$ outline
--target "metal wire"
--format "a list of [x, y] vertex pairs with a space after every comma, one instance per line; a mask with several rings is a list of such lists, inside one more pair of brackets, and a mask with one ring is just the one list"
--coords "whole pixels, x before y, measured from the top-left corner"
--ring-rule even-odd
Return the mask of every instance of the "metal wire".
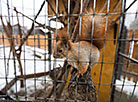
[[[130, 9], [130, 7], [138, 0], [134, 0], [126, 10], [125, 8], [126, 0], [122, 0], [122, 8], [121, 12], [110, 12], [110, 6], [111, 0], [106, 0], [106, 13], [96, 13], [96, 6], [97, 0], [93, 0], [93, 14], [83, 14], [83, 8], [85, 0], [79, 0], [80, 5], [78, 14], [71, 14], [72, 10], [72, 4], [73, 6], [72, 0], [67, 0], [69, 1], [62, 0], [64, 4], [63, 5], [67, 14], [60, 15], [61, 11], [60, 10], [60, 0], [51, 1], [55, 3], [55, 8], [51, 10], [55, 10], [54, 15], [50, 14], [48, 16], [48, 9], [50, 8], [51, 2], [48, 2], [48, 0], [44, 0], [44, 6], [40, 9], [45, 9], [45, 14], [39, 15], [39, 17], [45, 18], [44, 23], [46, 25], [48, 22], [51, 27], [51, 21], [47, 18], [56, 16], [55, 23], [56, 21], [56, 30], [54, 32], [57, 38], [58, 28], [58, 22], [63, 21], [59, 18], [65, 17], [67, 21], [67, 41], [73, 39], [70, 39], [70, 29], [71, 29], [70, 25], [71, 17], [79, 17], [79, 22], [78, 39], [87, 41], [89, 39], [81, 39], [82, 24], [82, 17], [86, 16], [92, 18], [91, 39], [89, 40], [91, 43], [90, 56], [89, 61], [80, 61], [81, 52], [81, 46], [79, 41], [78, 53], [78, 57], [77, 59], [79, 63], [91, 63], [91, 58], [93, 49], [93, 41], [100, 40], [104, 40], [104, 45], [101, 56], [101, 61], [96, 62], [96, 64], [100, 64], [100, 71], [99, 78], [98, 82], [94, 82], [96, 87], [97, 95], [97, 102], [100, 102], [100, 92], [102, 91], [101, 86], [110, 86], [110, 94], [109, 98], [110, 102], [114, 102], [116, 99], [118, 102], [122, 102], [123, 98], [122, 98], [124, 91], [124, 87], [129, 87], [129, 86], [133, 87], [132, 93], [129, 97], [128, 102], [133, 102], [134, 94], [138, 85], [137, 86], [138, 78], [138, 73], [129, 70], [131, 69], [130, 65], [138, 66], [138, 59], [133, 57], [134, 49], [134, 45], [138, 40], [137, 38], [135, 38], [136, 29], [133, 29], [133, 32], [131, 38], [120, 38], [124, 28], [125, 16], [127, 14], [133, 14], [137, 15], [137, 11], [132, 13], [125, 12]], [[31, 98], [31, 101], [45, 100], [46, 101], [59, 101], [63, 102], [70, 101], [80, 102], [82, 101], [77, 99], [79, 89], [78, 85], [82, 84], [86, 84], [86, 96], [84, 100], [85, 102], [89, 102], [89, 89], [88, 85], [91, 85], [91, 82], [83, 83], [85, 82], [80, 82], [77, 76], [75, 81], [68, 81], [68, 83], [76, 83], [74, 88], [75, 92], [74, 100], [67, 98], [66, 93], [68, 93], [68, 85], [66, 85], [68, 77], [68, 73], [65, 73], [64, 80], [57, 80], [59, 73], [56, 68], [57, 63], [64, 62], [57, 59], [52, 59], [51, 54], [52, 56], [52, 41], [56, 40], [55, 49], [56, 49], [55, 53], [57, 53], [57, 43], [58, 43], [57, 39], [52, 37], [52, 33], [50, 36], [45, 34], [43, 38], [39, 38], [37, 36], [35, 30], [34, 31], [33, 38], [27, 38], [34, 43], [28, 45], [33, 46], [33, 50], [34, 58], [28, 58], [26, 52], [27, 52], [26, 48], [27, 46], [22, 46], [22, 50], [23, 56], [20, 60], [23, 64], [23, 76], [18, 78], [18, 66], [17, 68], [18, 62], [14, 52], [12, 52], [12, 56], [8, 58], [6, 53], [6, 48], [8, 48], [11, 46], [6, 44], [6, 41], [11, 40], [11, 39], [15, 41], [13, 44], [14, 47], [17, 47], [21, 44], [19, 43], [21, 39], [16, 34], [15, 38], [5, 38], [4, 30], [2, 27], [2, 35], [0, 39], [0, 49], [3, 49], [3, 57], [0, 56], [0, 61], [3, 61], [4, 65], [4, 72], [5, 76], [0, 76], [0, 81], [5, 80], [4, 84], [8, 85], [11, 79], [12, 81], [15, 77], [15, 81], [14, 87], [15, 91], [13, 95], [9, 94], [9, 87], [6, 87], [6, 91], [5, 91], [4, 95], [0, 95], [0, 100], [7, 96], [12, 96], [12, 98], [16, 100], [20, 99], [18, 87], [19, 80], [24, 82], [24, 88], [23, 90], [25, 93], [23, 97], [23, 101], [29, 101]], [[107, 33], [109, 21], [108, 17], [111, 15], [120, 15], [120, 19], [118, 37], [117, 39], [112, 39], [107, 37]], [[95, 16], [106, 16], [105, 30], [103, 39], [94, 39], [93, 36], [95, 28]], [[33, 6], [33, 9], [29, 9], [29, 7], [25, 8], [25, 5], [24, 0], [22, 0], [22, 4], [21, 11], [24, 14], [25, 9], [32, 10], [33, 14], [34, 15], [23, 15], [19, 14], [18, 18], [22, 19], [22, 26], [25, 27], [25, 20], [26, 16], [28, 16], [28, 19], [33, 20], [34, 25], [33, 30], [39, 22], [36, 18], [37, 18], [36, 14], [37, 10], [36, 5], [36, 0], [33, 0], [33, 4], [29, 4]], [[116, 47], [115, 58], [114, 62], [104, 62], [106, 41], [111, 41], [109, 42], [117, 41]], [[0, 0], [0, 14], [3, 14], [2, 9], [4, 3], [8, 10], [7, 15], [0, 15], [4, 18], [8, 18], [9, 22], [13, 25], [15, 22], [14, 18], [17, 17], [14, 13], [13, 0], [11, 0], [11, 4], [9, 4], [9, 0], [6, 1]], [[103, 72], [104, 68], [104, 64], [114, 65], [112, 76], [112, 82], [108, 83], [102, 82]], [[28, 69], [27, 65], [29, 61], [34, 61], [32, 66], [33, 70], [33, 78], [29, 79], [30, 82], [34, 82], [33, 86], [35, 90], [33, 90], [35, 94], [31, 96], [28, 96], [29, 93], [28, 88], [28, 79], [27, 74]], [[43, 71], [46, 72], [49, 70], [50, 74], [53, 70], [54, 74], [54, 79], [47, 79], [47, 73], [45, 73], [42, 79], [37, 77], [37, 62], [43, 62], [44, 66], [43, 65]], [[62, 98], [57, 98], [57, 96], [59, 86], [57, 85], [65, 83], [65, 87], [63, 92], [64, 94]], [[121, 42], [128, 44], [130, 43], [130, 47], [123, 50], [128, 50], [128, 54], [120, 52], [120, 46]], [[40, 95], [37, 95], [39, 89], [37, 85], [38, 82], [42, 82], [44, 85], [43, 91], [44, 97], [37, 97]], [[135, 83], [132, 85], [126, 84], [127, 75], [131, 75], [131, 76], [136, 78]], [[121, 84], [116, 84], [117, 78], [117, 74], [119, 74], [121, 73], [124, 78]], [[69, 48], [68, 50], [69, 45], [67, 44], [66, 59], [70, 64], [76, 60], [69, 60]], [[10, 66], [10, 61], [12, 61], [14, 70], [14, 76], [9, 76]], [[53, 85], [53, 92], [51, 96], [47, 97], [50, 91], [46, 91], [49, 89], [48, 83], [52, 83], [51, 88]], [[46, 58], [44, 59], [39, 59], [35, 56], [38, 53], [42, 55]], [[116, 87], [120, 86], [121, 88], [119, 92], [119, 97], [116, 96]], [[44, 53], [37, 52], [37, 47], [44, 48]], [[118, 72], [117, 68], [120, 68], [119, 65], [125, 66], [126, 69], [122, 68], [121, 72]], [[119, 58], [123, 58], [124, 62], [119, 62]], [[37, 44], [36, 41], [39, 39], [40, 43]], [[45, 33], [47, 31], [45, 25]], [[44, 41], [43, 45], [40, 41]], [[50, 60], [46, 60], [47, 57]], [[67, 66], [64, 68], [67, 70]], [[135, 21], [137, 18], [135, 16]], [[58, 40], [63, 40], [62, 38]], [[40, 13], [41, 11], [37, 12]], [[47, 68], [48, 65], [48, 69]]]
[[[117, 72], [116, 74], [117, 70], [116, 66], [117, 68], [116, 64], [118, 56], [119, 47], [119, 43], [117, 43], [116, 52], [116, 53], [115, 57], [116, 55], [115, 60], [114, 69], [113, 73], [112, 84], [114, 84], [116, 80], [116, 76]], [[120, 22], [120, 26], [119, 30], [118, 39], [120, 39], [121, 31], [123, 28], [123, 21], [124, 15], [122, 18], [121, 16]], [[114, 97], [113, 99], [114, 96], [115, 86], [112, 85], [111, 91], [112, 89], [111, 94], [112, 94], [110, 100], [111, 102], [114, 101]], [[121, 13], [123, 13], [125, 8], [124, 6], [125, 4], [123, 3], [125, 3], [123, 0], [122, 5], [122, 9]]]

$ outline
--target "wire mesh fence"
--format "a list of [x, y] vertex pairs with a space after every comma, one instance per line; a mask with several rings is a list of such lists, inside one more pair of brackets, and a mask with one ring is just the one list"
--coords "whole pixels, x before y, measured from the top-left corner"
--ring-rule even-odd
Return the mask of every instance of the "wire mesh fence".
[[138, 30], [137, 16], [138, 4], [137, 0], [128, 1], [126, 0], [50, 0], [17, 0], [0, 0], [0, 73], [0, 101], [12, 102], [16, 101], [27, 102], [31, 101], [52, 102], [118, 102], [138, 102]]

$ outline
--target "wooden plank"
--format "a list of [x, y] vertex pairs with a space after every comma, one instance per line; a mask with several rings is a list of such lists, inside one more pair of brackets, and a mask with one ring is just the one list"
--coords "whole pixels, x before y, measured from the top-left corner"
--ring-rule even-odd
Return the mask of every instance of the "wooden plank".
[[[92, 68], [91, 67], [91, 71], [92, 79], [96, 86], [97, 94], [99, 93], [99, 102], [109, 102], [110, 93], [110, 89], [111, 85], [110, 85], [112, 81], [112, 76], [114, 65], [115, 53], [116, 45], [114, 45], [113, 41], [106, 41], [104, 52], [103, 52], [103, 50], [100, 51], [100, 60], [97, 62], [101, 62], [100, 63], [96, 65]], [[111, 34], [114, 32], [110, 32], [112, 33], [110, 34], [107, 35], [107, 39], [113, 39], [113, 34]], [[98, 91], [98, 87], [100, 86], [98, 86], [100, 78], [100, 74], [101, 74], [101, 78], [100, 85], [101, 83], [100, 87], [100, 91]], [[103, 60], [104, 63], [107, 63], [102, 65], [102, 57], [103, 53], [104, 53]], [[103, 71], [102, 72], [102, 73], [99, 72]], [[102, 70], [101, 68], [102, 66]], [[110, 64], [107, 64], [108, 63]], [[103, 84], [105, 85], [102, 85]]]

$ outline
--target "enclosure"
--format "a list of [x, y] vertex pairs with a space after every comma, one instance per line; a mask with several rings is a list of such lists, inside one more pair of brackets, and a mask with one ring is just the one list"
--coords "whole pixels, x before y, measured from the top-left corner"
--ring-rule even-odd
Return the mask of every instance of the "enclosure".
[[25, 102], [39, 101], [42, 102], [138, 102], [138, 17], [137, 19], [138, 11], [138, 4], [137, 0], [0, 0], [0, 101], [3, 102], [16, 102], [14, 101]]

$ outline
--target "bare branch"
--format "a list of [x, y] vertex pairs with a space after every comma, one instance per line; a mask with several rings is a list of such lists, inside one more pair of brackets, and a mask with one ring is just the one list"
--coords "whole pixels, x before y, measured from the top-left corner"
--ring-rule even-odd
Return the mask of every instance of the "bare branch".
[[45, 0], [44, 1], [41, 6], [39, 10], [34, 19], [34, 22], [36, 20], [42, 10], [42, 8], [43, 8], [45, 4]]
[[24, 14], [20, 12], [16, 9], [14, 9], [14, 11], [22, 15], [32, 21], [39, 25], [39, 26], [45, 28], [43, 29], [47, 28], [49, 30], [55, 31], [55, 28], [49, 27], [51, 26], [47, 26], [44, 24], [42, 24], [38, 22], [35, 20], [35, 21], [31, 18]]
[[[24, 76], [25, 75], [20, 75], [15, 78], [8, 83], [1, 91], [4, 93], [6, 93], [6, 90], [10, 89], [15, 83], [17, 80], [25, 77], [26, 79], [33, 78], [35, 77], [33, 76], [38, 77], [40, 77], [46, 75], [50, 75], [48, 74], [54, 71], [52, 70], [47, 72], [42, 72], [34, 74], [28, 74]], [[57, 68], [55, 69], [61, 69], [59, 68], [61, 67]]]
[[[14, 101], [10, 96], [4, 93], [2, 91], [0, 91], [0, 95], [5, 96], [5, 97], [3, 97], [4, 98], [7, 100], [8, 99], [8, 101], [11, 100], [11, 102]], [[1, 98], [2, 98], [2, 97]], [[2, 100], [1, 101], [2, 101]]]
[[[34, 19], [32, 23], [32, 25], [26, 36], [24, 37], [18, 49], [17, 48], [17, 52], [19, 49], [20, 51], [22, 46], [31, 34], [34, 28], [34, 24], [36, 20], [42, 9], [45, 3], [45, 1], [44, 1], [41, 6], [38, 12], [34, 18]], [[15, 11], [17, 12], [16, 8]]]
[[[70, 26], [70, 31], [69, 31], [72, 37], [72, 29], [74, 28], [71, 26], [75, 24], [75, 17], [73, 15], [71, 18], [69, 28]], [[73, 12], [74, 15], [76, 13], [79, 12], [79, 4], [81, 4], [77, 1], [76, 0], [75, 6]]]
[[65, 1], [66, 0], [62, 0], [66, 13], [67, 14], [68, 14], [67, 5]]
[[102, 13], [105, 9], [107, 5], [108, 1], [109, 0], [106, 0], [104, 5], [100, 12]]
[[[48, 3], [51, 9], [58, 19], [58, 16], [54, 9], [49, 1], [50, 0], [46, 0]], [[60, 22], [65, 26], [66, 26], [65, 22], [61, 20], [63, 19], [60, 17], [59, 18]]]
[[121, 15], [117, 17], [116, 20], [111, 23], [110, 27], [114, 27], [112, 26], [123, 16], [126, 11], [127, 13], [127, 10], [138, 0], [134, 0], [128, 7], [128, 8], [125, 9], [123, 13], [119, 14]]
[[[5, 25], [3, 21], [2, 16], [1, 18], [2, 24], [6, 35], [8, 38], [10, 45], [10, 49], [13, 53], [14, 54], [12, 55], [17, 57], [17, 61], [18, 61], [21, 74], [22, 76], [23, 74], [23, 70], [20, 58], [20, 52], [18, 55], [16, 52], [14, 43], [12, 35], [12, 28], [11, 24], [7, 21], [7, 28]], [[25, 86], [23, 84], [23, 80], [21, 80], [21, 87]]]
[[[59, 80], [61, 80], [63, 78], [63, 74], [64, 76], [66, 71], [67, 73], [69, 69], [66, 70], [67, 65], [67, 61], [65, 61], [63, 66], [62, 71], [59, 76], [55, 79], [55, 82], [54, 82], [51, 90], [48, 94], [47, 98], [50, 98], [52, 95], [54, 91], [54, 88], [57, 87], [57, 85], [60, 83], [56, 81]], [[59, 94], [58, 92], [59, 95], [58, 95], [60, 98], [60, 94], [61, 94], [63, 90], [62, 91], [61, 90]], [[61, 86], [63, 86], [67, 83], [64, 83], [64, 85], [61, 84]], [[66, 74], [67, 76], [69, 75], [67, 74]], [[65, 88], [63, 87], [62, 87], [63, 89]]]
[[31, 34], [32, 30], [33, 32], [34, 26], [34, 22], [33, 22], [31, 27], [29, 31], [28, 30], [27, 34], [23, 39], [18, 49], [16, 50], [19, 51], [25, 42]]
[[[18, 25], [19, 36], [20, 35], [20, 43], [22, 41], [22, 31], [21, 31], [21, 27], [19, 22], [18, 12], [16, 12], [16, 16], [17, 16], [17, 21], [18, 22], [17, 25]], [[16, 9], [16, 8], [15, 8]], [[17, 10], [16, 11], [17, 11]]]

